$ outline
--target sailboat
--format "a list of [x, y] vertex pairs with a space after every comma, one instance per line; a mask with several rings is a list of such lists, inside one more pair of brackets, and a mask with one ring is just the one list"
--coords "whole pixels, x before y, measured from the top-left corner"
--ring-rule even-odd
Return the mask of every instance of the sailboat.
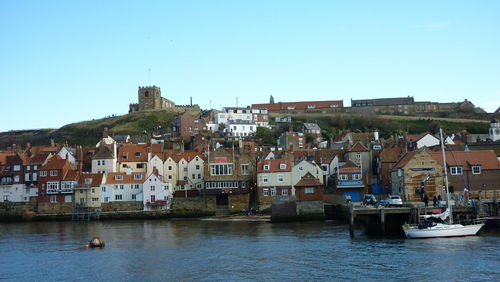
[[448, 207], [442, 214], [424, 216], [425, 219], [433, 216], [443, 219], [449, 218], [449, 223], [435, 223], [431, 221], [427, 221], [426, 223], [414, 224], [413, 225], [407, 224], [403, 225], [403, 230], [407, 238], [413, 239], [434, 238], [473, 236], [475, 236], [484, 225], [484, 222], [475, 222], [470, 225], [454, 224], [453, 221], [452, 206], [450, 200], [450, 196], [448, 184], [446, 159], [445, 156], [442, 130], [440, 127], [440, 132], [441, 148], [443, 156], [445, 183]]

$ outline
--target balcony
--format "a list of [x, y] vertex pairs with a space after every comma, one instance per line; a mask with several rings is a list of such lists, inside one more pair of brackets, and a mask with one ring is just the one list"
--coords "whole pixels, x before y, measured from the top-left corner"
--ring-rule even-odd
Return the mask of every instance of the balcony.
[[47, 190], [47, 194], [69, 194], [73, 193], [73, 189], [71, 188], [51, 188], [53, 189], [49, 188]]
[[341, 180], [337, 182], [337, 188], [363, 188], [365, 187], [364, 183], [360, 180]]

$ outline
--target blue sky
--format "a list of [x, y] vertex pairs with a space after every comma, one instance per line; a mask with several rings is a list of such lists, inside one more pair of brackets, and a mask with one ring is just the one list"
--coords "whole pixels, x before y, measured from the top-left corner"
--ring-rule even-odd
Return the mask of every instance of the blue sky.
[[268, 102], [270, 94], [278, 101], [323, 100], [343, 100], [348, 107], [351, 99], [414, 96], [416, 101], [457, 102], [467, 99], [491, 112], [500, 106], [500, 1], [207, 1], [24, 1], [0, 0], [0, 131], [15, 129], [56, 128], [68, 123], [127, 113], [129, 103], [137, 102], [137, 86], [156, 85], [161, 87], [163, 96], [179, 104], [188, 104], [190, 97], [204, 108], [226, 106], [235, 106], [237, 96], [240, 106]]

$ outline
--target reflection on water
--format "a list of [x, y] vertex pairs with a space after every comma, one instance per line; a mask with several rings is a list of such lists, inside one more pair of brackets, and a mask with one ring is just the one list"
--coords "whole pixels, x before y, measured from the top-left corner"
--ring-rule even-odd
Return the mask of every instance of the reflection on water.
[[[344, 280], [348, 279], [413, 280], [494, 280], [500, 278], [500, 237], [498, 231], [483, 232], [482, 236], [445, 239], [411, 240], [399, 238], [368, 237], [361, 235], [351, 239], [346, 226], [333, 222], [286, 223], [274, 224], [262, 222], [227, 222], [188, 220], [153, 221], [76, 222], [59, 222], [0, 224], [0, 280], [167, 280]], [[88, 250], [83, 247], [94, 235], [105, 239], [107, 248], [100, 250]]]

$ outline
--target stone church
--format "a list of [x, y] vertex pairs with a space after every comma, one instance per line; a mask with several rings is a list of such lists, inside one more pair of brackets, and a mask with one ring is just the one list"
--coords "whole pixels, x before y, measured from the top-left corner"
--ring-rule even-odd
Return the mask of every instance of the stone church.
[[134, 103], [130, 104], [129, 109], [129, 113], [138, 111], [157, 110], [162, 110], [175, 107], [175, 103], [161, 96], [161, 91], [160, 87], [155, 86], [138, 87], [138, 103]]

